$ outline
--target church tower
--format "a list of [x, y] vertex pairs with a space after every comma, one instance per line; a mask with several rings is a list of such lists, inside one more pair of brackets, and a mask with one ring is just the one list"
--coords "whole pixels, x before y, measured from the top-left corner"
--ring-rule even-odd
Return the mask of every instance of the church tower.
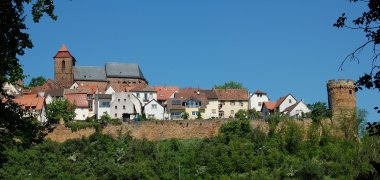
[[58, 52], [57, 53], [54, 57], [54, 79], [57, 84], [59, 84], [60, 87], [65, 88], [69, 88], [73, 83], [73, 68], [75, 65], [76, 60], [75, 59], [68, 50], [65, 45], [62, 45]]
[[356, 115], [356, 102], [355, 89], [355, 85], [353, 80], [329, 80], [327, 84], [328, 98], [329, 106], [332, 113], [332, 121], [334, 130], [338, 136], [343, 136], [349, 139], [355, 139], [357, 136], [358, 130], [357, 132]]

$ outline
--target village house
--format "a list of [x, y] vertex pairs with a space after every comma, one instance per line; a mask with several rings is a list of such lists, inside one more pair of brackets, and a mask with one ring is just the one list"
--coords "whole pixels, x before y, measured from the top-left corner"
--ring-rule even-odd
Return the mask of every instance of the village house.
[[267, 95], [268, 94], [264, 92], [259, 90], [256, 90], [255, 92], [250, 95], [249, 100], [249, 109], [253, 109], [257, 111], [261, 111], [263, 103], [269, 101], [269, 99]]
[[99, 119], [105, 114], [111, 115], [111, 106], [112, 94], [96, 94], [95, 97], [95, 110], [96, 118]]
[[9, 83], [7, 82], [3, 84], [3, 89], [7, 95], [15, 96], [18, 95], [22, 95], [22, 87], [21, 87], [15, 83], [16, 84]]
[[142, 87], [137, 86], [137, 87], [131, 89], [131, 90], [128, 91], [131, 92], [139, 99], [143, 106], [145, 106], [147, 103], [152, 101], [153, 100], [157, 100], [157, 93], [153, 88], [148, 86]]
[[147, 119], [151, 119], [164, 120], [165, 118], [165, 108], [154, 99], [153, 99], [147, 103], [144, 107], [144, 112], [146, 116]]
[[306, 113], [312, 112], [311, 111], [308, 107], [303, 101], [302, 99], [301, 101], [299, 101], [295, 104], [285, 109], [283, 113], [289, 115], [290, 117], [294, 117], [297, 118], [304, 117], [302, 116]]
[[174, 96], [174, 93], [178, 92], [180, 89], [179, 87], [175, 86], [152, 86], [152, 87], [157, 93], [157, 101], [162, 105], [166, 105], [168, 100]]
[[215, 92], [218, 98], [219, 102], [219, 108], [218, 106], [219, 114], [219, 118], [231, 118], [235, 117], [235, 113], [239, 111], [240, 110], [248, 110], [248, 94], [247, 90], [243, 89], [214, 89], [213, 91]]
[[280, 98], [275, 102], [268, 102], [270, 101], [264, 102], [262, 109], [261, 110], [261, 111], [264, 117], [267, 117], [274, 113], [278, 112], [279, 113], [286, 114], [292, 117], [298, 117], [305, 113], [310, 112], [309, 108], [304, 104], [303, 100], [297, 102], [297, 101], [291, 93], [287, 95]]
[[48, 90], [42, 93], [41, 92], [38, 94], [43, 94], [43, 95], [45, 98], [46, 104], [49, 104], [53, 102], [53, 100], [59, 99], [63, 99], [64, 97], [64, 89], [51, 89], [53, 90]]
[[206, 106], [204, 117], [206, 119], [211, 119], [218, 118], [219, 116], [218, 108], [219, 106], [219, 102], [218, 97], [214, 91], [212, 90], [201, 90], [201, 92], [206, 94], [208, 104]]
[[142, 106], [140, 100], [130, 92], [116, 92], [112, 94], [111, 104], [110, 115], [113, 118], [123, 119], [124, 121], [132, 119], [140, 115], [142, 115]]
[[73, 91], [70, 89], [65, 89], [64, 94], [64, 98], [66, 99], [75, 106], [75, 112], [76, 116], [75, 116], [74, 120], [84, 120], [88, 118], [91, 118], [90, 113], [91, 111], [92, 113], [93, 109], [88, 100], [88, 96], [89, 90], [87, 89], [83, 89], [80, 91]]
[[17, 104], [23, 109], [29, 111], [37, 120], [41, 122], [45, 122], [47, 121], [46, 116], [46, 107], [45, 98], [43, 97], [41, 97], [36, 94], [31, 94], [27, 95], [23, 95], [12, 100]]
[[198, 113], [200, 113], [201, 118], [205, 118], [205, 112], [206, 106], [208, 103], [206, 94], [199, 89], [195, 88], [184, 88], [175, 93], [173, 98], [172, 98], [168, 101], [167, 108], [168, 113], [170, 113], [170, 119], [174, 120], [179, 119], [183, 119], [182, 116], [185, 112], [189, 115], [188, 119], [197, 119], [198, 117]]

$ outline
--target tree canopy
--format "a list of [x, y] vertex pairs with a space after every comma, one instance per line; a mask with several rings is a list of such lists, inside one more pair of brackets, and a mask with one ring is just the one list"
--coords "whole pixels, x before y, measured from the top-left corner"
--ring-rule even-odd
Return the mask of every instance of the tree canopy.
[[47, 118], [49, 123], [57, 123], [59, 122], [61, 118], [66, 122], [73, 120], [75, 116], [75, 106], [65, 99], [59, 99], [55, 100], [47, 106], [46, 115]]
[[4, 84], [6, 82], [15, 82], [24, 78], [22, 67], [19, 62], [18, 56], [21, 56], [25, 54], [25, 49], [34, 47], [27, 31], [27, 27], [25, 23], [25, 20], [27, 16], [24, 10], [26, 5], [32, 4], [31, 14], [34, 22], [39, 22], [40, 18], [45, 14], [49, 16], [54, 20], [58, 19], [54, 14], [54, 7], [53, 0], [5, 0], [0, 2], [0, 60], [1, 64], [0, 69], [0, 84]]
[[217, 89], [247, 89], [242, 85], [244, 84], [234, 81], [228, 81], [230, 82], [226, 82], [222, 85], [215, 85], [214, 88]]
[[43, 85], [46, 81], [46, 78], [42, 77], [43, 76], [40, 76], [32, 78], [28, 86], [29, 87], [34, 87]]
[[[375, 89], [380, 90], [380, 66], [377, 61], [380, 55], [380, 51], [378, 49], [380, 42], [380, 0], [349, 0], [350, 3], [365, 3], [368, 8], [361, 16], [351, 19], [351, 22], [347, 22], [348, 18], [344, 12], [337, 20], [334, 26], [338, 28], [347, 28], [362, 31], [364, 34], [366, 39], [362, 45], [358, 47], [343, 60], [341, 67], [348, 60], [360, 61], [359, 55], [365, 48], [369, 48], [373, 54], [370, 59], [372, 66], [369, 71], [360, 76], [356, 84], [357, 90], [362, 90], [363, 88], [370, 89]], [[377, 121], [373, 123], [368, 123], [368, 128], [370, 135], [380, 135], [380, 125]], [[379, 114], [380, 112], [379, 107], [374, 108]]]

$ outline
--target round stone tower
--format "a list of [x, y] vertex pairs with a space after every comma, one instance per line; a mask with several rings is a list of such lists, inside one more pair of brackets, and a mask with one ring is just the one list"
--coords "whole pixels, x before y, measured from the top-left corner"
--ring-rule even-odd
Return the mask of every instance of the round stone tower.
[[329, 107], [332, 112], [332, 120], [334, 131], [339, 136], [343, 136], [347, 138], [355, 138], [357, 135], [356, 112], [356, 102], [355, 89], [355, 85], [353, 80], [329, 80], [327, 84], [328, 98]]

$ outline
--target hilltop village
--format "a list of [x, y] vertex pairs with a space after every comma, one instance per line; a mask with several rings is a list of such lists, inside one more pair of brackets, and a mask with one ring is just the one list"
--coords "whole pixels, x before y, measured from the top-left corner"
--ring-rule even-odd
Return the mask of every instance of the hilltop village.
[[[41, 122], [47, 121], [45, 114], [47, 105], [58, 99], [66, 99], [75, 105], [75, 120], [85, 120], [89, 118], [99, 119], [102, 115], [107, 114], [112, 118], [127, 121], [144, 115], [147, 119], [166, 120], [199, 119], [234, 118], [236, 113], [240, 110], [253, 110], [260, 113], [264, 119], [274, 113], [278, 113], [299, 119], [311, 111], [303, 100], [298, 99], [290, 93], [280, 97], [275, 101], [270, 101], [269, 95], [261, 90], [249, 91], [245, 89], [216, 89], [180, 88], [174, 85], [168, 86], [150, 86], [139, 65], [114, 62], [108, 62], [103, 67], [85, 66], [76, 66], [77, 61], [64, 44], [54, 57], [54, 80], [48, 80], [44, 85], [25, 90], [20, 85], [7, 83], [2, 87], [11, 96], [13, 101], [32, 113]], [[342, 80], [338, 81], [329, 81], [328, 85], [329, 101], [330, 108], [339, 107], [352, 109], [356, 108], [356, 101], [354, 91], [354, 85], [352, 81]]]

